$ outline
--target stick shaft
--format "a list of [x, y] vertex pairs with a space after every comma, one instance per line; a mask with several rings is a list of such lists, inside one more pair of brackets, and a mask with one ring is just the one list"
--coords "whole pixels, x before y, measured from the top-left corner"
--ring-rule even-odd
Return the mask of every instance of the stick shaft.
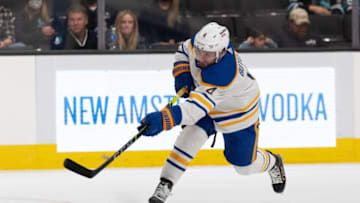
[[[95, 169], [92, 170], [85, 167], [70, 159], [66, 159], [64, 162], [64, 167], [76, 173], [86, 177], [91, 178], [98, 174], [101, 171], [112, 162], [120, 155], [125, 151], [142, 136], [142, 133], [146, 131], [150, 126], [146, 125], [141, 128], [137, 134], [133, 137], [124, 145], [117, 151], [108, 159], [105, 162]], [[185, 93], [186, 91], [187, 93], [187, 89], [188, 88], [184, 87], [179, 90], [179, 91], [175, 97], [168, 103], [166, 107], [168, 108], [175, 104], [179, 97]]]

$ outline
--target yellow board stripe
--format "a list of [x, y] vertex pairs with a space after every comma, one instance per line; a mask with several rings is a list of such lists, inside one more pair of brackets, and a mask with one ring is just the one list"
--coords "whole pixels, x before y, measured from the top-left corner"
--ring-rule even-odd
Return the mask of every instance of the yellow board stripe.
[[[44, 169], [64, 169], [63, 162], [66, 158], [70, 158], [89, 168], [96, 168], [104, 162], [106, 157], [110, 156], [115, 152], [91, 152], [59, 153], [56, 152], [56, 144], [38, 144], [36, 145], [0, 145], [0, 170], [7, 170]], [[337, 138], [337, 147], [303, 148], [287, 148], [269, 149], [274, 153], [278, 153], [282, 155], [286, 164], [332, 163], [360, 163], [360, 138]], [[119, 168], [130, 167], [162, 167], [171, 150], [164, 151], [127, 151], [120, 155], [109, 167], [115, 167]], [[193, 166], [224, 165], [229, 165], [223, 154], [223, 150], [200, 150], [196, 157], [188, 165]]]
[[194, 93], [191, 93], [189, 98], [192, 98], [190, 99], [194, 98], [199, 101], [203, 104], [208, 108], [208, 112], [212, 110], [213, 108], [213, 106], [206, 100], [199, 95]]
[[244, 121], [248, 119], [254, 115], [259, 109], [259, 105], [258, 103], [254, 111], [248, 115], [241, 119], [226, 123], [222, 124], [218, 124], [220, 125], [218, 126], [225, 127], [239, 123]]
[[180, 163], [184, 166], [188, 166], [189, 164], [189, 162], [185, 159], [183, 158], [179, 155], [172, 151], [170, 155], [168, 155]]
[[245, 108], [239, 109], [234, 110], [226, 112], [210, 112], [209, 115], [216, 115], [225, 114], [238, 112], [242, 112], [246, 111], [252, 107], [252, 106], [258, 99], [260, 95], [260, 91], [259, 91], [255, 99], [250, 102]]

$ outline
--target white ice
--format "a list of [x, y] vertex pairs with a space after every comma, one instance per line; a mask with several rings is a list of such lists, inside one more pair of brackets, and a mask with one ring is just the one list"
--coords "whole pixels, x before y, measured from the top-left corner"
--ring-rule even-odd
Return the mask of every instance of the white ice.
[[[167, 203], [273, 203], [304, 203], [322, 202], [329, 203], [337, 203], [341, 202], [354, 203], [360, 203], [360, 164], [318, 164], [296, 165], [286, 165], [287, 179], [287, 185], [284, 194], [275, 194], [272, 190], [270, 180], [267, 173], [248, 176], [241, 176], [236, 173], [231, 166], [197, 167], [189, 167], [186, 173], [174, 188], [172, 196], [168, 199]], [[161, 168], [123, 168], [119, 169], [107, 168], [92, 179], [88, 179], [66, 170], [41, 170], [19, 171], [0, 171], [0, 203], [145, 203], [157, 185]]]

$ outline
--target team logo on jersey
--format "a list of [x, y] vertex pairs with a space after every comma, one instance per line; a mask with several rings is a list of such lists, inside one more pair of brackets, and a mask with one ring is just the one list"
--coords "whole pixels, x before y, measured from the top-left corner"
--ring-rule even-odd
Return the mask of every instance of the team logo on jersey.
[[217, 88], [210, 88], [205, 91], [211, 95], [213, 94], [213, 93]]

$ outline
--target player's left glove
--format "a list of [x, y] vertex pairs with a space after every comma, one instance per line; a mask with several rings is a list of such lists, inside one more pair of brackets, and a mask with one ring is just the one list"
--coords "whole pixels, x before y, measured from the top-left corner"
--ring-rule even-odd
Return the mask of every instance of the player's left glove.
[[164, 130], [169, 130], [180, 123], [182, 118], [181, 111], [179, 106], [172, 106], [174, 107], [166, 108], [163, 109], [159, 112], [154, 112], [149, 114], [144, 118], [141, 120], [141, 124], [138, 128], [139, 131], [144, 126], [149, 124], [149, 128], [143, 133], [143, 135], [148, 136], [154, 136], [158, 134]]

